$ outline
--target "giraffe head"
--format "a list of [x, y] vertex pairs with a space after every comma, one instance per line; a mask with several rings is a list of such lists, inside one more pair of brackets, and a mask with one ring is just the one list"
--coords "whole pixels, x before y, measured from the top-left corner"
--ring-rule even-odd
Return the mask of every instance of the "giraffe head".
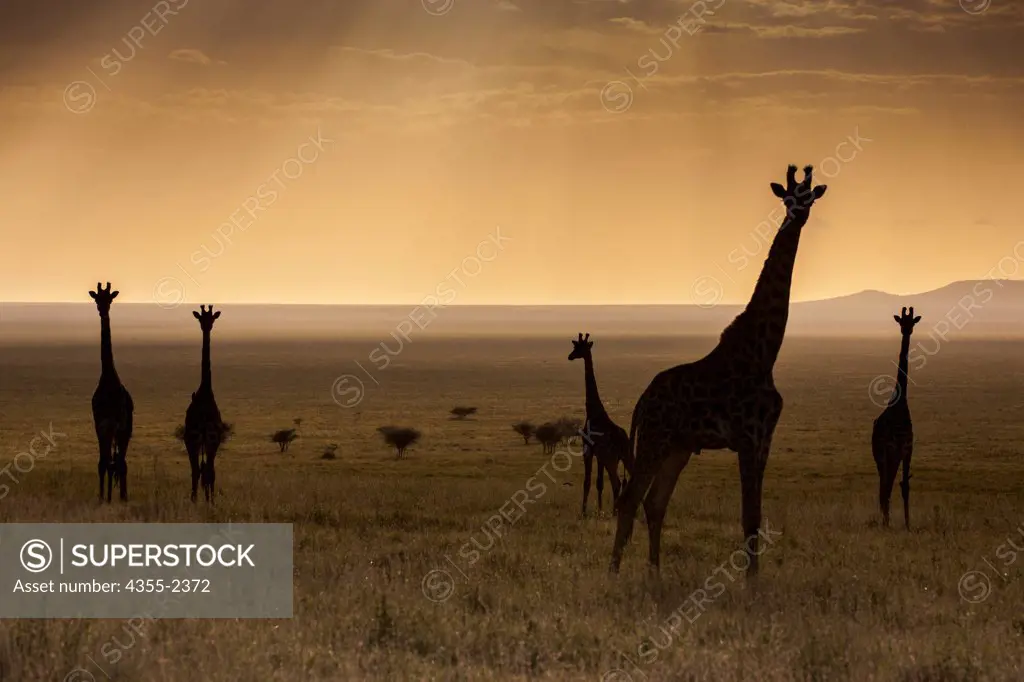
[[914, 316], [914, 307], [909, 307], [909, 314], [907, 308], [903, 306], [901, 315], [894, 315], [894, 320], [900, 325], [901, 333], [905, 336], [910, 336], [912, 333], [915, 325], [921, 320], [920, 316]]
[[220, 311], [214, 313], [212, 303], [209, 307], [201, 305], [200, 311], [193, 311], [193, 315], [200, 323], [201, 330], [206, 331], [211, 331], [214, 323], [214, 321], [220, 317]]
[[804, 180], [797, 184], [796, 178], [797, 166], [789, 165], [787, 172], [787, 183], [785, 187], [777, 183], [771, 183], [771, 188], [774, 194], [783, 201], [787, 209], [787, 218], [792, 221], [806, 221], [809, 215], [811, 206], [824, 195], [827, 189], [826, 185], [812, 186], [812, 174], [813, 168], [809, 165], [804, 168]]
[[584, 333], [580, 333], [577, 340], [572, 341], [573, 347], [573, 351], [569, 354], [568, 359], [570, 361], [580, 358], [586, 358], [590, 357], [593, 342], [589, 341], [589, 333], [584, 336]]
[[119, 291], [111, 291], [111, 284], [107, 281], [105, 290], [98, 281], [96, 291], [90, 291], [89, 293], [92, 299], [96, 302], [97, 308], [101, 317], [105, 317], [109, 314], [109, 310], [113, 300], [118, 296]]

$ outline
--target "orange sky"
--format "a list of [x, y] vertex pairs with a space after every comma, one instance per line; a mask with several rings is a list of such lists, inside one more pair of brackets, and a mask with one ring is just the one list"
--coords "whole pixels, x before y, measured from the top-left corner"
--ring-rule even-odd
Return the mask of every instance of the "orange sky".
[[0, 207], [0, 301], [88, 301], [87, 290], [108, 279], [131, 301], [402, 303], [417, 301], [457, 278], [455, 303], [692, 303], [699, 283], [715, 277], [729, 303], [747, 300], [772, 234], [760, 225], [778, 205], [767, 184], [784, 179], [786, 163], [814, 164], [830, 191], [815, 208], [803, 237], [794, 284], [795, 299], [824, 298], [867, 288], [910, 293], [985, 275], [1024, 237], [1019, 207], [1024, 164], [1020, 114], [1024, 97], [1024, 8], [1007, 0], [704, 0], [301, 0], [255, 3], [238, 0], [97, 1], [41, 0], [0, 6], [0, 170], [5, 198]]

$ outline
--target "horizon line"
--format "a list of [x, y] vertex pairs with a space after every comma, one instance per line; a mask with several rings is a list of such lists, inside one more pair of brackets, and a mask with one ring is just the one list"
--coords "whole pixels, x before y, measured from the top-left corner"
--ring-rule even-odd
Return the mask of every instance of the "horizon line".
[[[642, 302], [608, 303], [465, 303], [453, 302], [440, 307], [446, 308], [455, 307], [549, 307], [670, 307], [693, 306], [702, 307], [735, 306], [745, 305], [750, 299], [738, 302], [716, 301], [713, 306], [709, 306], [694, 302]], [[876, 289], [865, 289], [851, 293], [822, 298], [791, 300], [791, 304], [802, 303], [824, 302], [866, 294], [879, 294], [898, 297], [920, 296], [936, 292], [954, 285], [986, 281], [1001, 282], [1024, 282], [1024, 279], [996, 278], [955, 280], [935, 288], [924, 291], [905, 293], [894, 293]], [[253, 302], [223, 301], [215, 305], [248, 306], [282, 306], [391, 307], [420, 306], [422, 302], [356, 303], [290, 302]], [[77, 300], [6, 301], [0, 301], [0, 305], [93, 305], [88, 301]], [[122, 300], [122, 304], [135, 305], [153, 305], [170, 310], [187, 304], [183, 301], [172, 306], [151, 299], [146, 301]], [[200, 300], [190, 305], [200, 305]]]

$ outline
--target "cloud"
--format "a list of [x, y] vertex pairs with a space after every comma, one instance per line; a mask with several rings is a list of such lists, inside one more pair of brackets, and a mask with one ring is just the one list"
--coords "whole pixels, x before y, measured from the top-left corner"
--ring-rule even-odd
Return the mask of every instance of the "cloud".
[[[215, 62], [199, 49], [187, 48], [183, 49], [176, 49], [170, 52], [168, 56], [171, 60], [202, 65], [206, 66]], [[218, 61], [219, 64], [224, 64], [224, 61]]]

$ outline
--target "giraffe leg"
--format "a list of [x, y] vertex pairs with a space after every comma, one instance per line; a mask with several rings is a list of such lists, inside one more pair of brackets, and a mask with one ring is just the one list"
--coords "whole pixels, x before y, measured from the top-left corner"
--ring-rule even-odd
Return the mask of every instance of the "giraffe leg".
[[[634, 473], [623, 489], [620, 499], [617, 526], [610, 566], [610, 573], [618, 573], [624, 548], [631, 536], [637, 510], [652, 483], [661, 459], [660, 452], [655, 451], [648, 453], [638, 454], [634, 467]], [[649, 511], [645, 508], [645, 514]]]
[[119, 497], [122, 502], [127, 502], [128, 498], [127, 475], [127, 448], [130, 440], [122, 436], [118, 437], [119, 442], [116, 457], [113, 465], [117, 468], [117, 474], [119, 482]]
[[883, 517], [883, 526], [888, 527], [890, 523], [890, 503], [893, 486], [899, 469], [899, 460], [894, 458], [887, 451], [887, 458], [885, 464], [884, 474], [880, 478], [879, 498]]
[[739, 453], [739, 461], [742, 495], [742, 522], [745, 540], [744, 544], [749, 560], [747, 578], [753, 578], [758, 574], [759, 542], [759, 534], [761, 522], [762, 484], [769, 446], [766, 444], [751, 450]]
[[903, 475], [901, 483], [901, 491], [903, 500], [905, 523], [906, 529], [910, 531], [910, 485], [909, 481], [911, 477], [910, 468], [912, 450], [908, 447], [903, 458]]
[[618, 475], [618, 464], [616, 461], [611, 469], [608, 470], [608, 476], [613, 498], [612, 503], [612, 514], [617, 516], [618, 505], [618, 501], [622, 486], [621, 482]]
[[103, 434], [99, 434], [99, 449], [100, 451], [98, 465], [99, 489], [99, 498], [102, 503], [104, 494], [104, 478], [111, 464], [111, 440]]
[[198, 484], [200, 476], [200, 465], [199, 461], [200, 453], [200, 446], [194, 439], [186, 443], [191, 471], [191, 493], [190, 497], [192, 503], [196, 502]]
[[213, 454], [208, 458], [207, 467], [208, 465], [209, 488], [209, 500], [212, 506], [214, 502], [215, 492], [215, 471], [214, 462], [215, 460]]
[[219, 445], [219, 443], [211, 442], [207, 449], [207, 453], [205, 471], [205, 479], [204, 488], [206, 495], [206, 499], [213, 505], [214, 499], [215, 465], [215, 459]]
[[600, 516], [603, 511], [603, 492], [604, 486], [605, 468], [602, 463], [600, 457], [598, 457], [597, 466], [597, 478], [596, 485], [597, 493], [598, 515]]
[[688, 462], [691, 453], [680, 455], [673, 455], [666, 458], [653, 483], [644, 501], [644, 508], [647, 521], [649, 537], [649, 563], [653, 572], [658, 572], [660, 563], [660, 544], [663, 522], [668, 505], [681, 472]]
[[583, 455], [584, 459], [584, 472], [583, 493], [581, 513], [581, 517], [585, 518], [588, 498], [590, 490], [594, 456], [593, 450], [585, 446]]
[[880, 445], [874, 440], [875, 437], [873, 433], [872, 451], [879, 479], [878, 499], [879, 507], [882, 517], [882, 523], [883, 527], [888, 526], [889, 522], [889, 496], [886, 491], [885, 485], [887, 464], [886, 465], [884, 447]]
[[112, 500], [112, 495], [113, 481], [116, 469], [116, 463], [112, 456], [107, 462], [106, 472], [107, 470], [107, 479], [106, 500], [109, 504]]

